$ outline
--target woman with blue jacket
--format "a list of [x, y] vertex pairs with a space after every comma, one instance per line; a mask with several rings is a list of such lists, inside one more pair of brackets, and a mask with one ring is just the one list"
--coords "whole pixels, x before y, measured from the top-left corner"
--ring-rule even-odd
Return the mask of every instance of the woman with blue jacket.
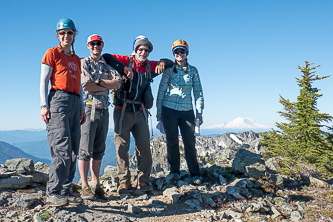
[[[185, 157], [191, 177], [193, 178], [193, 183], [199, 185], [202, 183], [195, 145], [195, 137], [194, 132], [195, 126], [195, 122], [198, 118], [201, 126], [202, 122], [202, 113], [204, 106], [204, 101], [202, 87], [197, 68], [189, 64], [187, 60], [187, 56], [189, 53], [189, 47], [186, 41], [182, 40], [176, 40], [172, 46], [172, 51], [175, 58], [175, 65], [171, 68], [166, 69], [162, 77], [159, 87], [157, 99], [157, 120], [162, 120], [167, 140], [167, 159], [170, 166], [171, 180], [179, 180], [180, 168], [180, 158], [178, 134], [178, 127], [179, 127], [184, 145]], [[193, 91], [196, 113], [195, 117], [192, 102], [192, 93]]]

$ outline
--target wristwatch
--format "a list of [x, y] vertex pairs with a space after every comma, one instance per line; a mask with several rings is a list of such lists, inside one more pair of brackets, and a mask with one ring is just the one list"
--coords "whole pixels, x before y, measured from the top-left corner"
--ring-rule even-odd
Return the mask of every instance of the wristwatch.
[[97, 84], [97, 85], [101, 85], [100, 84], [102, 80], [102, 79], [99, 78]]

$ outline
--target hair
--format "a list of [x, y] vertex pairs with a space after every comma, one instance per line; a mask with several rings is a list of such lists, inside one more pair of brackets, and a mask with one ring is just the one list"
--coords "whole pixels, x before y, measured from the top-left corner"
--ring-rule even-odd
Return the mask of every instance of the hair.
[[[190, 72], [189, 71], [187, 57], [185, 60], [185, 66], [183, 67], [186, 67], [185, 72], [186, 73]], [[176, 67], [177, 66], [178, 66], [177, 62], [175, 59], [175, 64], [173, 68], [174, 73], [178, 73], [178, 71]]]
[[[75, 54], [74, 46], [75, 38], [73, 38], [73, 41], [71, 45], [72, 49], [70, 54], [72, 55], [70, 56], [74, 56]], [[63, 53], [64, 53], [64, 50], [62, 46], [61, 45], [60, 41], [59, 40], [59, 44], [60, 52]], [[72, 29], [74, 32], [75, 33], [77, 34], [78, 33], [76, 29]], [[59, 30], [57, 31], [56, 32], [58, 36], [58, 32], [61, 30]]]

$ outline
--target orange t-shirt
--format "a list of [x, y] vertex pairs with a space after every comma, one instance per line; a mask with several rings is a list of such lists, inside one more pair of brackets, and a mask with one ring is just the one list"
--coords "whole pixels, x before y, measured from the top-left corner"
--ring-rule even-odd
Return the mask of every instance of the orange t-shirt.
[[56, 46], [47, 50], [42, 59], [42, 63], [47, 65], [53, 68], [51, 79], [51, 89], [58, 90], [62, 90], [79, 94], [80, 90], [80, 82], [81, 70], [80, 59], [77, 55], [71, 56], [65, 54], [60, 52], [59, 46]]

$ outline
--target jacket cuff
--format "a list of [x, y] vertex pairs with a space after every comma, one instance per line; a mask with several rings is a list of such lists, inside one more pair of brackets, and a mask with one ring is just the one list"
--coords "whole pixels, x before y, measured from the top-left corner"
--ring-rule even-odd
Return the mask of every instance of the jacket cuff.
[[119, 61], [110, 54], [106, 53], [102, 55], [104, 56], [103, 57], [107, 64], [109, 65], [117, 71], [119, 72], [123, 72], [124, 70], [125, 65], [121, 62]]
[[165, 63], [165, 68], [169, 68], [173, 66], [174, 64], [174, 62], [172, 60], [165, 58], [159, 60], [162, 61]]

